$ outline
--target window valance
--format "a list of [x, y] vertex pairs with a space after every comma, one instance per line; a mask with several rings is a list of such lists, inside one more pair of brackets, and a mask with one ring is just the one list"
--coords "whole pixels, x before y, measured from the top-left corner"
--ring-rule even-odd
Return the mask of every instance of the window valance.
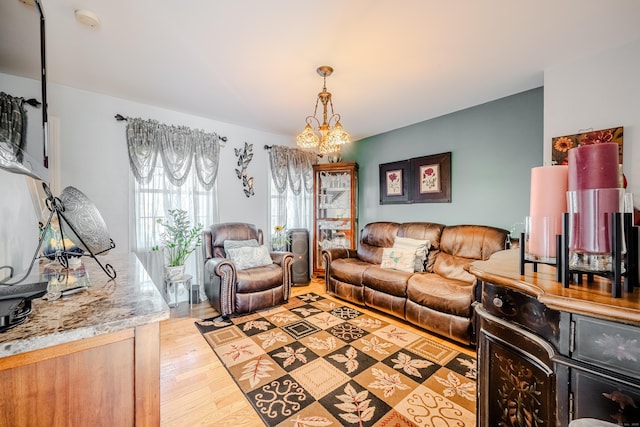
[[296, 195], [300, 194], [304, 185], [305, 191], [310, 192], [313, 190], [313, 166], [316, 162], [317, 157], [315, 153], [304, 151], [296, 148], [274, 145], [272, 145], [269, 152], [272, 177], [273, 181], [278, 193], [284, 193], [288, 182], [290, 190]]
[[192, 167], [194, 165], [199, 181], [207, 191], [212, 188], [216, 178], [219, 164], [220, 150], [219, 136], [215, 133], [210, 133], [181, 126], [175, 126], [162, 124], [154, 120], [146, 120], [138, 118], [127, 118], [127, 127], [126, 132], [130, 167], [137, 181], [144, 184], [149, 182], [159, 154], [160, 155], [166, 176], [173, 185], [180, 186], [184, 183]]

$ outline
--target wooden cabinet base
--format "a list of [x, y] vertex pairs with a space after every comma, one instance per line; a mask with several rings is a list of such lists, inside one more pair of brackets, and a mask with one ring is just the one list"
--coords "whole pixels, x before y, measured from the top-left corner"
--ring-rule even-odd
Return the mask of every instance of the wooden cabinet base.
[[12, 356], [0, 358], [0, 426], [159, 426], [160, 403], [159, 386], [159, 325], [157, 322], [141, 326]]

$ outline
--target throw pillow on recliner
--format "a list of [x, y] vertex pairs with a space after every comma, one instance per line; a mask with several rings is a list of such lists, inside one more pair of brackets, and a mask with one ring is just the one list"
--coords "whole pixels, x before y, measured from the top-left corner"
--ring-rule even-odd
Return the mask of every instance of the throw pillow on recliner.
[[225, 252], [225, 254], [228, 249], [233, 249], [243, 247], [258, 247], [260, 246], [257, 240], [255, 239], [251, 239], [249, 240], [225, 240], [223, 243]]
[[425, 269], [424, 265], [427, 257], [427, 253], [430, 248], [430, 240], [420, 240], [411, 238], [396, 236], [394, 242], [393, 248], [413, 250], [415, 255], [414, 260], [414, 272], [424, 272]]
[[241, 270], [273, 264], [272, 259], [267, 248], [263, 245], [257, 247], [247, 246], [236, 248], [230, 248], [226, 250], [228, 258], [232, 260], [235, 265], [237, 270]]

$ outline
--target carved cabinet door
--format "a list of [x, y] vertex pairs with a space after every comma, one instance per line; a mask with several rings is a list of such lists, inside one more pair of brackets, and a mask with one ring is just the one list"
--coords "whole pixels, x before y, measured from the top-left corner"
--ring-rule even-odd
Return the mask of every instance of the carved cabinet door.
[[481, 324], [478, 340], [478, 403], [477, 426], [488, 427], [544, 427], [557, 425], [555, 400], [556, 378], [551, 360], [555, 351], [546, 341], [497, 317], [490, 314], [481, 307], [475, 307]]

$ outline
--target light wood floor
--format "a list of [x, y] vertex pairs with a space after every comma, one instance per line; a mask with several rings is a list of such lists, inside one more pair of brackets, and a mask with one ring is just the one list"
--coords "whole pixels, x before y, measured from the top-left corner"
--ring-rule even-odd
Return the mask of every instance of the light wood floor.
[[[226, 370], [194, 325], [195, 320], [217, 315], [207, 301], [190, 308], [188, 303], [182, 303], [171, 309], [171, 318], [162, 322], [160, 327], [161, 365], [161, 425], [166, 427], [171, 426], [208, 426], [251, 427], [264, 425]], [[309, 285], [292, 288], [292, 295], [298, 295], [310, 292], [324, 294], [324, 282], [314, 278]], [[475, 354], [472, 350], [447, 342], [445, 343], [471, 355]], [[406, 323], [385, 317], [390, 322], [407, 327]], [[418, 329], [411, 330], [437, 340], [437, 338]], [[369, 311], [358, 306], [361, 311]], [[375, 314], [384, 318], [379, 312]]]

